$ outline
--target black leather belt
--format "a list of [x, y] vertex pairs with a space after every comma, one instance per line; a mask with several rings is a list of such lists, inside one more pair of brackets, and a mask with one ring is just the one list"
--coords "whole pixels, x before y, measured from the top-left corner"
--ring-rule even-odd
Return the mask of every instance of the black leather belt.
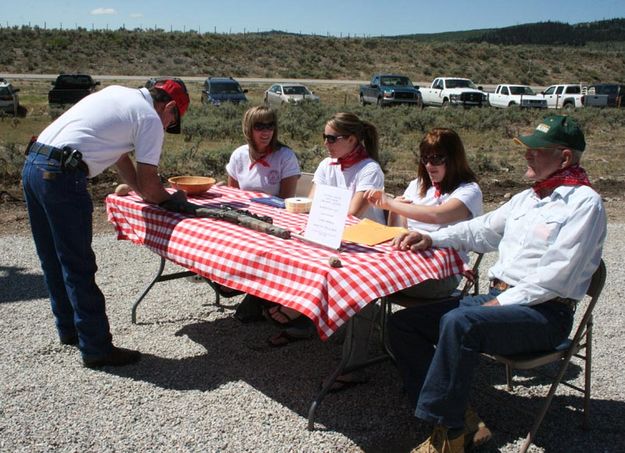
[[[87, 164], [82, 159], [82, 154], [75, 150], [69, 147], [59, 148], [43, 144], [38, 142], [34, 142], [28, 146], [28, 154], [40, 154], [45, 156], [50, 159], [58, 161], [63, 169], [78, 169], [88, 174], [89, 170]], [[72, 159], [77, 160], [72, 163]]]
[[576, 309], [577, 301], [573, 299], [567, 298], [561, 298], [557, 297], [549, 301], [560, 303], [566, 305], [570, 310], [574, 312]]
[[[576, 309], [577, 301], [573, 299], [557, 297], [548, 301], [549, 302], [553, 302], [560, 303], [565, 305], [573, 311]], [[504, 291], [513, 287], [513, 286], [499, 279], [495, 278], [490, 281], [490, 287], [497, 289], [503, 292]]]

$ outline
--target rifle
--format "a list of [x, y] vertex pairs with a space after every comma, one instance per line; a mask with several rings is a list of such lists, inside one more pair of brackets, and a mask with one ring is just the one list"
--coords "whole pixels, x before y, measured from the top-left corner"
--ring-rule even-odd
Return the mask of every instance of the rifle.
[[169, 199], [158, 205], [170, 211], [193, 215], [202, 218], [211, 218], [224, 221], [235, 224], [284, 239], [291, 239], [291, 232], [287, 229], [273, 225], [273, 220], [271, 217], [258, 215], [246, 210], [239, 210], [226, 206], [222, 206], [218, 208], [208, 208], [186, 201], [181, 201]]

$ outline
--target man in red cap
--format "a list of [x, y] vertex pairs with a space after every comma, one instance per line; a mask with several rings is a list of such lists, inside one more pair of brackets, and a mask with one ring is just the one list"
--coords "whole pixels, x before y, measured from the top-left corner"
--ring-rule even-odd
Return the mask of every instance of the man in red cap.
[[[91, 245], [93, 205], [87, 189], [87, 181], [112, 166], [116, 167], [122, 179], [148, 202], [160, 204], [169, 200], [186, 200], [184, 192], [169, 193], [163, 187], [157, 170], [164, 139], [164, 132], [179, 133], [181, 120], [189, 105], [189, 97], [184, 83], [179, 79], [164, 79], [156, 82], [152, 88], [135, 89], [119, 86], [111, 86], [85, 97], [48, 126], [29, 146], [22, 176], [24, 190], [33, 236], [42, 267], [61, 344], [78, 345], [85, 367], [120, 366], [134, 363], [140, 359], [140, 352], [114, 346], [105, 309], [105, 299], [95, 281], [96, 261]], [[134, 164], [129, 154], [134, 153]]]

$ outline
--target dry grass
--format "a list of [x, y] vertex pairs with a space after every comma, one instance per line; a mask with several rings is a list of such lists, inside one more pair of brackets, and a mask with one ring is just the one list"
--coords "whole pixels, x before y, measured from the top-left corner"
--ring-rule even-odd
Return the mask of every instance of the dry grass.
[[[444, 126], [456, 129], [463, 139], [473, 168], [478, 172], [484, 184], [504, 191], [508, 185], [521, 184], [525, 167], [522, 149], [510, 139], [516, 135], [529, 132], [546, 112], [533, 112], [518, 110], [497, 110], [489, 108], [469, 110], [428, 108], [423, 111], [408, 107], [380, 109], [374, 106], [360, 107], [357, 103], [356, 88], [350, 86], [310, 85], [321, 98], [321, 105], [303, 108], [288, 105], [280, 110], [281, 138], [298, 152], [304, 171], [313, 171], [325, 152], [320, 137], [324, 121], [337, 110], [352, 110], [371, 121], [379, 127], [389, 190], [399, 193], [414, 176], [415, 170], [413, 153], [424, 132], [433, 126]], [[192, 103], [183, 123], [183, 133], [179, 136], [167, 134], [161, 169], [164, 175], [182, 174], [190, 170], [219, 178], [224, 178], [224, 166], [232, 150], [243, 141], [240, 126], [240, 119], [246, 107], [225, 105], [220, 107], [204, 106], [200, 103], [201, 82], [188, 82]], [[613, 194], [623, 187], [625, 174], [625, 111], [613, 109], [582, 109], [574, 113], [586, 132], [588, 149], [583, 161], [593, 180], [608, 180], [603, 185], [605, 191]], [[0, 161], [3, 167], [0, 172], [5, 183], [14, 184], [18, 181], [24, 147], [31, 135], [36, 135], [52, 120], [47, 104], [48, 81], [19, 81], [21, 102], [28, 108], [28, 114], [25, 118], [0, 117]], [[261, 103], [267, 84], [247, 84], [249, 104]], [[133, 87], [139, 86], [137, 81], [104, 81], [103, 86], [115, 83]], [[100, 179], [115, 179], [114, 173], [109, 172]]]

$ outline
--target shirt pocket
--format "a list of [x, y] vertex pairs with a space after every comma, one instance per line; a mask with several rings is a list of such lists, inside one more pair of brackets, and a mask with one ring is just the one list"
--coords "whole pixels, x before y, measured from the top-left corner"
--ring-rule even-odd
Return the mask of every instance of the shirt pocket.
[[556, 239], [561, 228], [566, 221], [566, 216], [560, 212], [552, 210], [550, 211], [541, 212], [537, 217], [532, 230], [532, 237], [528, 238], [529, 240], [534, 241], [537, 245], [547, 247], [551, 245]]

